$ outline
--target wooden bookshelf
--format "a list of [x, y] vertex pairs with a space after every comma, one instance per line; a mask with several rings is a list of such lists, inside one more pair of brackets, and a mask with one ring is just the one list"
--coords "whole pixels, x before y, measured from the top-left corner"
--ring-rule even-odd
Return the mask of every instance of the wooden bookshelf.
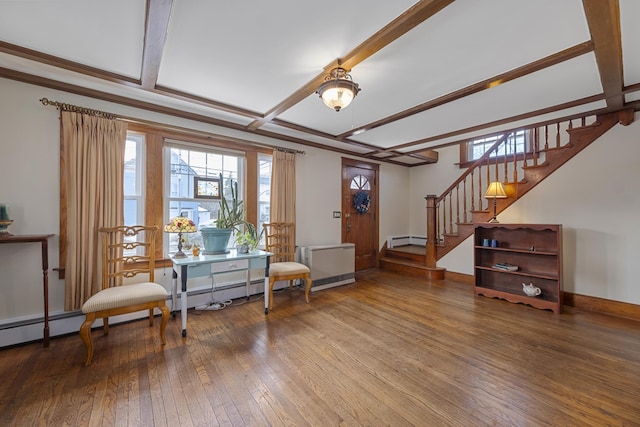
[[[474, 225], [474, 270], [476, 295], [499, 298], [515, 303], [521, 303], [542, 309], [549, 309], [556, 313], [560, 313], [562, 308], [562, 226], [543, 224], [515, 224], [484, 223]], [[541, 289], [540, 295], [533, 297], [526, 295], [523, 290], [523, 282], [527, 285], [531, 283]], [[493, 266], [500, 263], [507, 263], [518, 267], [517, 271], [511, 271], [499, 269]], [[491, 247], [491, 240], [497, 241], [496, 247]]]

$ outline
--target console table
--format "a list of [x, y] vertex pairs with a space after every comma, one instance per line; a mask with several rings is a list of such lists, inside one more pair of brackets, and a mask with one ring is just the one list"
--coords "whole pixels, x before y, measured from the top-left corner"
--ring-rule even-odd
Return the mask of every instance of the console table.
[[177, 303], [177, 282], [179, 277], [181, 282], [181, 289], [180, 296], [181, 308], [182, 336], [186, 338], [187, 312], [187, 278], [212, 276], [224, 273], [246, 271], [246, 296], [249, 298], [250, 270], [265, 268], [265, 311], [268, 307], [269, 265], [269, 257], [274, 254], [260, 250], [245, 254], [240, 254], [233, 248], [228, 254], [189, 256], [185, 258], [170, 258], [173, 264], [172, 287], [172, 311], [174, 316]]
[[44, 319], [43, 342], [44, 347], [49, 347], [49, 336], [48, 305], [49, 301], [48, 294], [48, 239], [54, 234], [38, 235], [15, 235], [4, 233], [0, 235], [0, 244], [17, 243], [41, 243], [42, 257], [43, 282], [44, 302]]

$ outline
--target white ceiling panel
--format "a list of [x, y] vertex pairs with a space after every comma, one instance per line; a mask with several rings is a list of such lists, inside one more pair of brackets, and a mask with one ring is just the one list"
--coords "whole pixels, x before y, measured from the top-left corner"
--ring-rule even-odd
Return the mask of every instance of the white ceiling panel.
[[89, 66], [134, 78], [140, 78], [145, 27], [145, 0], [114, 0], [106, 1], [66, 0], [42, 0], [40, 1], [0, 1], [0, 40]]
[[634, 92], [627, 94], [625, 97], [625, 101], [628, 102], [640, 101], [640, 92]]

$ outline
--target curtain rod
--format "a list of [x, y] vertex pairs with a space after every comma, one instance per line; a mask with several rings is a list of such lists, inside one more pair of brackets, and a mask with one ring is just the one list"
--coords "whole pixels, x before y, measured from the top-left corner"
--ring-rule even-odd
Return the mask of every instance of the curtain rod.
[[[51, 101], [46, 98], [41, 98], [40, 101], [44, 106], [53, 106], [62, 111], [69, 111], [101, 117], [113, 120], [118, 119], [133, 123], [160, 127], [164, 129], [177, 129], [180, 131], [195, 134], [202, 133], [223, 140], [227, 140], [230, 138], [224, 136], [201, 131], [191, 130], [176, 126], [168, 125], [151, 121], [118, 116], [114, 114], [78, 106], [72, 104], [62, 103], [55, 101]], [[242, 140], [243, 143], [250, 145], [275, 149], [279, 151], [300, 154], [307, 154], [303, 151], [265, 144], [249, 141]]]
[[62, 103], [55, 101], [51, 101], [46, 98], [41, 98], [40, 101], [43, 105], [48, 106], [54, 106], [58, 109], [62, 111], [66, 111], [77, 112], [83, 114], [100, 117], [112, 120], [119, 118], [116, 115], [98, 110], [91, 109], [78, 106], [71, 104]]
[[287, 153], [300, 154], [306, 154], [305, 151], [295, 150], [297, 149], [291, 149], [280, 147], [274, 146], [273, 148], [278, 151]]

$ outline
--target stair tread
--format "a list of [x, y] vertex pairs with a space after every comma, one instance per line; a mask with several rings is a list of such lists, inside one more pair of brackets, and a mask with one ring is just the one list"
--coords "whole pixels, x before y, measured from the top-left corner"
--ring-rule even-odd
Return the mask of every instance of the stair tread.
[[535, 165], [531, 164], [532, 165], [522, 166], [523, 171], [524, 170], [530, 169], [543, 168], [549, 166], [549, 164], [546, 160]]
[[424, 269], [428, 268], [424, 264], [412, 261], [405, 259], [396, 258], [388, 257], [383, 257], [378, 261], [382, 262], [386, 262], [405, 266], [423, 269]]

